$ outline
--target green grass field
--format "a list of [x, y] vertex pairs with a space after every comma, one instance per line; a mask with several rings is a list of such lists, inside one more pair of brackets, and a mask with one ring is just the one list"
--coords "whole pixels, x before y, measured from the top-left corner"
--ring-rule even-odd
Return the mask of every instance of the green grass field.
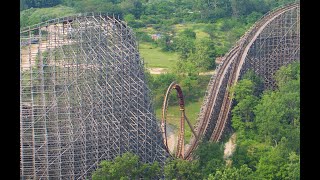
[[140, 43], [139, 46], [139, 50], [140, 54], [144, 60], [144, 63], [145, 61], [147, 67], [169, 68], [173, 67], [178, 60], [178, 56], [177, 53], [164, 52], [158, 47], [154, 47], [152, 44], [148, 43]]
[[174, 29], [178, 32], [181, 32], [186, 29], [190, 29], [194, 31], [196, 33], [196, 37], [197, 39], [208, 38], [210, 37], [208, 33], [204, 32], [204, 28], [205, 28], [207, 24], [203, 23], [188, 23], [184, 24], [180, 24], [174, 25]]
[[[150, 43], [142, 42], [140, 42], [139, 47], [139, 51], [141, 56], [143, 57], [147, 67], [160, 68], [169, 68], [173, 67], [178, 60], [178, 53], [164, 52], [158, 47], [156, 47]], [[202, 23], [198, 23], [194, 24], [189, 23], [187, 24], [180, 24], [174, 25], [174, 29], [178, 32], [180, 32], [188, 28], [193, 30], [196, 34], [197, 39], [208, 38], [209, 38], [209, 34], [203, 31], [204, 28], [206, 24]], [[139, 29], [139, 31], [147, 32], [147, 33], [151, 34], [156, 32], [153, 28], [149, 27], [147, 28]]]

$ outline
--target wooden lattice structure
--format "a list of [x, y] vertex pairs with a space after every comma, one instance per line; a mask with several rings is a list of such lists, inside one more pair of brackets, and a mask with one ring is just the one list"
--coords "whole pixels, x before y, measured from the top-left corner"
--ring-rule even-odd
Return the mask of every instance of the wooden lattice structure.
[[98, 14], [83, 14], [78, 16], [55, 19], [39, 24], [25, 28], [20, 31], [20, 47], [21, 51], [20, 62], [20, 171], [21, 179], [90, 179], [90, 175], [100, 161], [106, 159], [112, 159], [116, 156], [129, 151], [140, 156], [141, 162], [151, 162], [158, 161], [163, 164], [167, 155], [164, 149], [162, 137], [154, 113], [145, 80], [143, 63], [140, 58], [134, 34], [131, 28], [117, 18], [110, 16]]

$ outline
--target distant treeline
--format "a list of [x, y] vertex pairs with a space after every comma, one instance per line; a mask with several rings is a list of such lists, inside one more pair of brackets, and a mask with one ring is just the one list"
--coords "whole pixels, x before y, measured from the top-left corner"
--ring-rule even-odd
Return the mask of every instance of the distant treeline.
[[[240, 17], [247, 16], [253, 13], [261, 13], [263, 14], [274, 8], [287, 3], [293, 2], [296, 0], [20, 0], [20, 11], [26, 10], [32, 8], [46, 8], [60, 5], [69, 7], [73, 9], [75, 13], [86, 12], [105, 12], [112, 13], [123, 18], [126, 15], [131, 14], [138, 20], [143, 22], [139, 25], [148, 24], [157, 24], [161, 21], [168, 20], [168, 23], [176, 23], [188, 21], [197, 22], [212, 22], [220, 18], [229, 17]], [[22, 22], [21, 26], [30, 25]]]

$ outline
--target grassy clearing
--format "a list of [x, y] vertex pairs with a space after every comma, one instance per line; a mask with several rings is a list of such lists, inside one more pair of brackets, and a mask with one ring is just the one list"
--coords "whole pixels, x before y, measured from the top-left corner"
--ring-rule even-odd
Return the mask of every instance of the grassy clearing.
[[158, 32], [152, 27], [146, 27], [144, 28], [137, 28], [136, 31], [144, 32], [150, 34], [154, 34]]
[[189, 29], [193, 30], [196, 34], [197, 39], [208, 38], [210, 37], [208, 33], [205, 32], [206, 27], [207, 28], [211, 29], [214, 39], [215, 47], [218, 55], [221, 56], [225, 54], [232, 46], [245, 32], [249, 27], [250, 26], [242, 26], [238, 24], [236, 24], [234, 28], [233, 26], [227, 29], [223, 29], [223, 25], [224, 26], [226, 22], [223, 20], [219, 20], [216, 22], [211, 24], [201, 23], [192, 23], [178, 24], [174, 25], [174, 29], [179, 33], [188, 28]]
[[[174, 66], [178, 60], [178, 53], [164, 52], [158, 47], [156, 47], [150, 43], [142, 42], [139, 45], [139, 51], [141, 56], [143, 57], [147, 67], [160, 68], [169, 68], [169, 69]], [[206, 25], [205, 23], [197, 23], [195, 24], [187, 23], [185, 24], [180, 24], [174, 25], [174, 28], [178, 33], [188, 28], [193, 30], [196, 34], [197, 39], [208, 38], [209, 38], [209, 34], [203, 31]], [[150, 34], [156, 33], [156, 31], [151, 27], [147, 27], [149, 28], [139, 29], [137, 30], [140, 31], [146, 32]]]
[[194, 31], [196, 34], [196, 38], [198, 39], [207, 38], [211, 37], [205, 32], [204, 33], [204, 28], [208, 25], [204, 23], [186, 23], [184, 24], [180, 24], [174, 25], [174, 28], [178, 33], [181, 32], [186, 29], [190, 29]]
[[148, 43], [140, 43], [139, 46], [139, 50], [140, 54], [143, 58], [145, 63], [146, 63], [147, 67], [169, 68], [171, 68], [175, 65], [178, 60], [178, 56], [177, 53], [164, 52], [158, 47], [154, 47], [152, 44]]

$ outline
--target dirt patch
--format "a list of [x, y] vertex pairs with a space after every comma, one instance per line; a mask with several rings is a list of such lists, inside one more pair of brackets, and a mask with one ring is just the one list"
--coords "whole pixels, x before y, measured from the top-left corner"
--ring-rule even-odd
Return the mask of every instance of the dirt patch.
[[167, 68], [146, 68], [149, 70], [150, 74], [162, 74], [167, 72]]
[[224, 159], [226, 159], [230, 157], [233, 153], [235, 151], [236, 145], [236, 133], [232, 134], [232, 135], [229, 140], [225, 145], [224, 154]]
[[215, 71], [210, 71], [206, 72], [200, 72], [199, 75], [211, 75], [215, 74]]
[[172, 152], [175, 150], [176, 146], [176, 139], [177, 137], [175, 135], [174, 127], [169, 125], [168, 123], [167, 125], [167, 140], [169, 151]]
[[222, 58], [224, 57], [217, 57], [215, 60], [216, 65], [217, 64], [221, 64], [222, 62]]

